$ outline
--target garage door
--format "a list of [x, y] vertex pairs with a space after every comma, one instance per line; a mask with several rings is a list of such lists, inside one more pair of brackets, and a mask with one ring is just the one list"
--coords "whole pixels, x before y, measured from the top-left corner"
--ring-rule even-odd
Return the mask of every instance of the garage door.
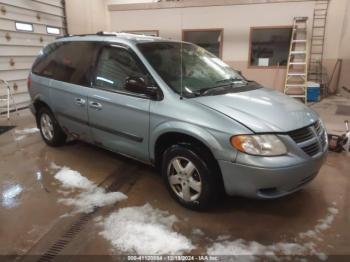
[[[0, 0], [0, 78], [9, 82], [17, 108], [25, 108], [29, 103], [29, 97], [26, 85], [26, 81], [29, 71], [34, 60], [42, 47], [51, 42], [58, 36], [66, 34], [65, 8], [64, 1], [58, 0]], [[5, 109], [0, 108], [1, 112]], [[0, 107], [4, 106], [1, 103]]]

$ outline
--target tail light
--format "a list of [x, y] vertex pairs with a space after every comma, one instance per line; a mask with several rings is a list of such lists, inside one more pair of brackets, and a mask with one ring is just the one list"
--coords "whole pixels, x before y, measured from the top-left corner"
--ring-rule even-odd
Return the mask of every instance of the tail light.
[[27, 79], [27, 86], [28, 90], [31, 88], [32, 82], [31, 74], [30, 73]]

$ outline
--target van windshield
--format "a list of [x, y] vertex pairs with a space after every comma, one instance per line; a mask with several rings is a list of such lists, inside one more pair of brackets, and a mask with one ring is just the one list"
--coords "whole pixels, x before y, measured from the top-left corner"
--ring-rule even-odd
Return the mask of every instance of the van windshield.
[[200, 47], [189, 43], [169, 42], [154, 42], [152, 43], [142, 43], [137, 45], [139, 49], [151, 65], [168, 85], [176, 92], [180, 94], [182, 90], [184, 96], [191, 97], [201, 95], [213, 89], [222, 88], [233, 88], [239, 86], [247, 85], [247, 81], [237, 72], [219, 58]]

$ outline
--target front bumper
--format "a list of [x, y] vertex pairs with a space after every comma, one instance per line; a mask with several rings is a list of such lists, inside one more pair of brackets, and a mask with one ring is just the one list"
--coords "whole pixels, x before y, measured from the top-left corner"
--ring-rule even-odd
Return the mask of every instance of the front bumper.
[[225, 188], [227, 195], [236, 195], [254, 198], [268, 199], [279, 198], [299, 190], [315, 178], [319, 171], [327, 155], [327, 150], [316, 157], [308, 159], [297, 165], [278, 168], [268, 168], [258, 167], [251, 165], [235, 163], [227, 161], [219, 161], [219, 165], [222, 173]]

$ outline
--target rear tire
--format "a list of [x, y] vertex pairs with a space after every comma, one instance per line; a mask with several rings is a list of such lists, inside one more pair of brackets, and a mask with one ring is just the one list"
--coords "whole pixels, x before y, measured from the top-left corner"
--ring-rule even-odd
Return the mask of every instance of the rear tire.
[[209, 207], [217, 200], [220, 195], [221, 188], [220, 183], [220, 171], [215, 168], [214, 159], [202, 152], [208, 151], [191, 144], [187, 144], [183, 143], [172, 146], [165, 151], [163, 155], [162, 168], [162, 173], [163, 179], [172, 197], [182, 205], [190, 209], [199, 210], [207, 209]]
[[42, 107], [38, 112], [37, 116], [37, 120], [38, 126], [40, 130], [41, 135], [46, 144], [50, 146], [55, 147], [61, 146], [65, 144], [67, 136], [66, 135], [59, 125], [56, 119], [51, 111], [46, 107]]

